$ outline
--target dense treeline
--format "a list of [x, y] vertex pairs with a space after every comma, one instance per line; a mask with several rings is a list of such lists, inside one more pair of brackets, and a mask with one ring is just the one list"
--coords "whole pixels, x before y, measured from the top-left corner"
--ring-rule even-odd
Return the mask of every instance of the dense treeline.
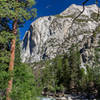
[[81, 68], [80, 59], [80, 52], [78, 50], [77, 46], [72, 45], [71, 49], [69, 54], [60, 55], [55, 57], [54, 59], [45, 61], [38, 63], [39, 64], [43, 67], [40, 71], [38, 71], [39, 74], [37, 75], [40, 80], [38, 80], [38, 85], [42, 85], [44, 92], [46, 88], [46, 91], [54, 93], [60, 92], [76, 94], [85, 94], [85, 97], [87, 94], [87, 98], [88, 98], [93, 95], [95, 97], [99, 96], [100, 86], [100, 70], [99, 66], [96, 66], [99, 64], [95, 64], [94, 67], [86, 65], [86, 70], [85, 68]]

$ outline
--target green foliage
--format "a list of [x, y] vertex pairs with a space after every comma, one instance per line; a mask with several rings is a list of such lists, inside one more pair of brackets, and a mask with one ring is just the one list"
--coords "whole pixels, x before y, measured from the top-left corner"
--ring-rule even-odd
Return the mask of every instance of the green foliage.
[[78, 79], [77, 79], [80, 73], [79, 74], [80, 70], [80, 54], [78, 50], [77, 46], [73, 45], [72, 46], [70, 50], [70, 55], [69, 60], [71, 71], [71, 80], [73, 80], [77, 82]]
[[[49, 91], [56, 93], [54, 92], [58, 91], [62, 91], [67, 90], [69, 92], [71, 90], [75, 89], [80, 92], [84, 92], [88, 94], [89, 93], [91, 92], [92, 87], [89, 87], [91, 83], [94, 83], [94, 87], [93, 88], [99, 91], [100, 91], [100, 67], [98, 63], [100, 63], [96, 60], [95, 63], [95, 65], [94, 66], [90, 66], [86, 65], [86, 69], [82, 68], [80, 68], [80, 54], [78, 50], [78, 46], [76, 45], [72, 45], [72, 47], [68, 50], [70, 50], [69, 54], [59, 55], [58, 55], [54, 58], [51, 60], [47, 60], [43, 62], [40, 63], [40, 65], [42, 64], [41, 68], [42, 67], [40, 76], [41, 78], [39, 82], [39, 86], [41, 82], [41, 84], [43, 87], [44, 88], [46, 87], [48, 90]], [[95, 52], [98, 53], [95, 55], [98, 55], [100, 50], [99, 51], [99, 47], [98, 49], [97, 47]], [[99, 58], [100, 57], [96, 57], [96, 59]]]
[[98, 25], [95, 30], [93, 36], [94, 37], [96, 37], [97, 33], [98, 35], [100, 31], [100, 25]]
[[[51, 61], [46, 61], [45, 66], [47, 68], [43, 69], [42, 82], [43, 82], [43, 88], [44, 86], [47, 86], [49, 90], [53, 90], [53, 88], [55, 87], [55, 81], [57, 80], [55, 79], [55, 71], [56, 69], [54, 69], [54, 67], [52, 65]], [[52, 89], [51, 89], [52, 88]]]
[[74, 14], [70, 15], [64, 16], [58, 14], [56, 15], [55, 16], [55, 17], [60, 18], [74, 18]]
[[93, 69], [93, 80], [94, 80], [96, 84], [100, 86], [100, 67], [98, 66], [94, 68]]
[[75, 47], [73, 46], [70, 51], [71, 51], [70, 54], [70, 56], [67, 55], [67, 54], [56, 56], [54, 59], [45, 61], [44, 65], [44, 69], [43, 67], [41, 77], [42, 78], [41, 85], [42, 83], [43, 87], [47, 87], [49, 91], [51, 91], [55, 92], [57, 90], [62, 91], [65, 89], [63, 88], [69, 89], [70, 80], [72, 80], [76, 83], [74, 84], [78, 84], [78, 80], [79, 80], [81, 76], [80, 75], [80, 55], [78, 51], [77, 47]]
[[15, 100], [31, 100], [35, 99], [36, 100], [36, 97], [38, 93], [37, 91], [36, 84], [34, 80], [34, 78], [31, 67], [29, 67], [29, 65], [21, 63], [20, 52], [20, 45], [19, 36], [17, 36], [16, 46], [15, 55], [15, 66], [13, 74], [13, 87], [11, 95], [11, 98]]
[[0, 17], [8, 17], [9, 19], [14, 21], [17, 16], [18, 21], [20, 22], [24, 22], [24, 21], [29, 19], [33, 17], [33, 19], [36, 14], [36, 9], [33, 9], [32, 7], [35, 3], [35, 1], [33, 0], [18, 0], [20, 1], [15, 0], [11, 0], [7, 1], [8, 0], [2, 0], [4, 1], [0, 1], [0, 10], [1, 14], [0, 12]]
[[62, 69], [63, 67], [62, 80], [64, 81], [63, 85], [68, 87], [69, 85], [70, 79], [71, 75], [70, 77], [71, 73], [71, 69], [69, 65], [69, 59], [67, 55], [64, 55], [63, 61], [63, 65]]
[[89, 21], [86, 19], [81, 19], [77, 18], [79, 19], [74, 20], [78, 22], [83, 22], [87, 23]]
[[99, 45], [100, 47], [100, 39], [98, 42], [98, 46], [99, 47], [95, 48], [95, 66], [96, 66], [100, 65], [100, 60], [99, 62], [100, 58], [100, 50]]
[[[14, 71], [12, 75], [13, 75], [13, 89], [11, 94], [12, 100], [14, 97], [14, 100], [33, 100], [35, 98], [35, 100], [36, 100], [37, 90], [37, 88], [36, 88], [34, 79], [31, 68], [26, 64], [22, 64], [20, 60], [21, 60], [20, 57], [20, 48], [19, 39], [17, 39], [16, 45], [15, 60], [15, 67]], [[10, 78], [8, 70], [9, 65], [10, 51], [7, 51], [8, 46], [6, 42], [8, 37], [6, 38], [5, 36], [4, 40], [5, 38], [5, 42], [1, 43], [3, 42], [0, 42], [0, 52], [1, 50], [0, 55], [0, 98], [1, 100], [5, 100], [5, 95], [6, 89], [8, 85], [8, 81]]]
[[99, 17], [98, 13], [92, 13], [91, 16], [92, 19], [96, 21], [98, 21], [100, 19], [100, 15]]
[[90, 68], [88, 65], [87, 67], [87, 81], [93, 81], [93, 68]]
[[37, 92], [34, 79], [31, 68], [28, 68], [30, 67], [26, 64], [19, 64], [21, 65], [16, 65], [15, 67], [13, 79], [13, 89], [11, 94], [11, 98], [15, 100], [32, 100], [37, 96]]
[[8, 84], [9, 76], [8, 70], [9, 62], [10, 54], [8, 42], [10, 38], [11, 40], [12, 37], [9, 32], [3, 31], [1, 31], [0, 34], [0, 99], [2, 100], [5, 96], [5, 92]]
[[[86, 69], [86, 73], [85, 71], [82, 67], [81, 72], [81, 77], [79, 81], [79, 88], [81, 92], [84, 92], [89, 93], [90, 92], [89, 87], [89, 85], [92, 81], [94, 83], [94, 87], [92, 87], [90, 88], [96, 88], [94, 89], [100, 90], [99, 88], [100, 86], [100, 67], [98, 66], [93, 67], [87, 66]], [[97, 87], [95, 87], [95, 86], [96, 86]], [[93, 91], [92, 90], [92, 92], [93, 92]]]
[[87, 76], [85, 71], [84, 68], [81, 68], [80, 73], [80, 77], [81, 77], [79, 81], [79, 88], [82, 92], [86, 90], [87, 86]]
[[16, 42], [15, 63], [15, 68], [14, 72], [10, 73], [8, 71], [9, 64], [10, 58], [10, 53], [11, 41], [15, 36], [12, 35], [13, 31], [14, 30], [10, 27], [13, 27], [13, 22], [14, 24], [15, 19], [17, 19], [18, 25], [18, 27], [24, 23], [27, 20], [34, 18], [36, 15], [36, 9], [33, 8], [33, 6], [35, 3], [35, 1], [33, 0], [0, 0], [0, 100], [5, 100], [5, 95], [6, 89], [8, 85], [8, 80], [10, 79], [11, 75], [14, 75], [13, 80], [14, 84], [13, 85], [13, 90], [11, 95], [14, 100], [32, 100], [32, 98], [36, 92], [35, 91], [35, 85], [33, 76], [31, 70], [29, 70], [28, 66], [23, 64], [21, 64], [20, 57], [20, 53], [19, 38], [17, 38], [18, 41]]
[[19, 37], [20, 39], [19, 35], [19, 33], [16, 37], [16, 41], [15, 54], [15, 66], [20, 64], [21, 62], [21, 61], [20, 54], [21, 56], [20, 51], [20, 42]]

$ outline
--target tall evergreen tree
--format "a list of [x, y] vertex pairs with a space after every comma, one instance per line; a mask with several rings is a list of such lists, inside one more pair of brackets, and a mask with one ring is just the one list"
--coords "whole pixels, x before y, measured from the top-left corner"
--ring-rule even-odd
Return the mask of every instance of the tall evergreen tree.
[[9, 62], [10, 51], [8, 42], [11, 38], [12, 37], [9, 32], [4, 31], [3, 29], [1, 32], [0, 30], [0, 100], [2, 100], [4, 98], [4, 94], [7, 87], [7, 84], [9, 79], [9, 75], [7, 71], [8, 70]]
[[[12, 39], [11, 46], [11, 55], [10, 59], [9, 68], [10, 74], [13, 70], [14, 64], [15, 52], [15, 48], [16, 38], [17, 30], [18, 26], [23, 24], [26, 20], [33, 18], [34, 18], [34, 17], [36, 10], [32, 9], [32, 7], [35, 3], [35, 1], [33, 0], [0, 0], [0, 13], [1, 11], [0, 16], [1, 20], [2, 18], [6, 18], [7, 20], [9, 22], [5, 24], [7, 24], [10, 22], [12, 22], [12, 27], [11, 31], [8, 32], [12, 34], [13, 32], [14, 38]], [[7, 96], [6, 100], [10, 100], [11, 98], [9, 97], [9, 93], [10, 93], [12, 88], [12, 84], [13, 78], [11, 73], [10, 77], [11, 76], [9, 81], [7, 92]], [[10, 30], [9, 26], [8, 29]]]
[[12, 91], [10, 95], [12, 99], [17, 100], [30, 100], [34, 99], [36, 100], [37, 93], [37, 89], [35, 85], [34, 77], [31, 69], [28, 64], [25, 64], [21, 63], [20, 52], [20, 42], [19, 37], [18, 35], [16, 41], [15, 56], [15, 67], [13, 73], [13, 82]]
[[71, 73], [70, 82], [70, 87], [71, 89], [75, 88], [76, 84], [77, 86], [77, 81], [79, 80], [80, 66], [80, 54], [78, 50], [77, 46], [73, 45], [72, 46], [70, 50], [69, 64], [69, 65], [71, 69]]
[[8, 20], [5, 16], [5, 14], [3, 14], [1, 7], [0, 5], [0, 12], [1, 10], [0, 14], [0, 99], [3, 99], [4, 97], [7, 86], [7, 84], [9, 79], [9, 75], [8, 71], [7, 73], [9, 64], [10, 50], [10, 43], [9, 45], [10, 40], [14, 37], [13, 36], [10, 32], [12, 31], [9, 29]]

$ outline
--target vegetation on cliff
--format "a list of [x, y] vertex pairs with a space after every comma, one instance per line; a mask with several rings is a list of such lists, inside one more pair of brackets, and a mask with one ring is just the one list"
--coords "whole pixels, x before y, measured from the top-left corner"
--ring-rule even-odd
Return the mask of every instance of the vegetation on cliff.
[[[32, 99], [36, 100], [37, 94], [42, 88], [44, 93], [46, 88], [47, 92], [52, 92], [54, 95], [59, 92], [65, 93], [71, 93], [76, 94], [81, 93], [85, 93], [89, 95], [99, 96], [100, 94], [100, 62], [99, 54], [100, 52], [100, 48], [95, 48], [94, 59], [93, 66], [88, 66], [90, 65], [86, 64], [86, 68], [81, 68], [81, 64], [80, 53], [77, 45], [72, 45], [70, 49], [69, 48], [69, 53], [66, 53], [61, 55], [57, 55], [55, 58], [51, 59], [46, 59], [43, 61], [39, 62], [34, 65], [35, 67], [39, 65], [39, 68], [33, 68], [33, 73], [31, 67], [29, 67], [29, 64], [23, 63], [21, 62], [20, 55], [20, 43], [18, 35], [18, 27], [23, 25], [24, 22], [29, 19], [34, 18], [35, 14], [36, 14], [36, 10], [33, 10], [32, 7], [33, 6], [35, 2], [31, 0], [0, 0], [0, 100], [32, 100]], [[74, 15], [65, 16], [57, 15], [56, 14], [56, 18], [69, 18], [69, 17], [73, 18]], [[100, 26], [98, 26], [95, 31], [93, 35], [93, 39], [95, 38], [97, 34], [100, 30]], [[95, 17], [97, 17], [97, 13], [93, 13], [91, 16], [93, 20], [97, 22], [99, 20]], [[76, 19], [77, 22], [88, 22], [88, 20], [80, 19]], [[84, 4], [90, 0], [86, 0], [83, 4], [83, 9], [82, 13], [84, 10]], [[35, 70], [38, 69], [38, 71]], [[50, 21], [50, 16], [49, 19]], [[56, 46], [58, 45], [53, 45]], [[85, 48], [86, 49], [89, 47]]]
[[[88, 96], [93, 95], [95, 97], [99, 96], [100, 78], [100, 67], [95, 64], [94, 66], [90, 66], [86, 65], [86, 71], [85, 69], [80, 67], [80, 52], [78, 51], [78, 47], [73, 45], [70, 49], [70, 53], [68, 55], [67, 53], [65, 54], [56, 56], [55, 58], [51, 60], [41, 61], [41, 62], [34, 65], [35, 66], [40, 66], [39, 67], [39, 68], [37, 67], [37, 71], [35, 68], [33, 71], [35, 73], [37, 73], [36, 76], [37, 85], [41, 86], [44, 92], [45, 92], [45, 89], [48, 93], [50, 92], [55, 94], [60, 92], [61, 93], [67, 93], [80, 94], [86, 93], [88, 99]], [[98, 63], [97, 60], [96, 62]]]

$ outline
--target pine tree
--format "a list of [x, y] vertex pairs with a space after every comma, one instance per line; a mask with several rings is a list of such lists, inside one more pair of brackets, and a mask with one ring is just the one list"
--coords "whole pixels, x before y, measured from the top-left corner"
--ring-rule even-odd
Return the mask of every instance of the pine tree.
[[11, 98], [15, 100], [30, 100], [34, 99], [36, 100], [36, 98], [35, 98], [37, 95], [37, 88], [36, 88], [34, 79], [31, 67], [30, 68], [28, 64], [25, 64], [21, 63], [20, 52], [20, 43], [19, 36], [17, 36], [16, 46], [15, 51], [15, 67], [13, 73], [13, 85], [12, 89]]
[[[14, 65], [15, 48], [16, 38], [17, 30], [18, 26], [22, 25], [25, 21], [29, 19], [34, 18], [33, 14], [34, 16], [36, 11], [36, 10], [30, 8], [35, 4], [34, 0], [8, 0], [10, 1], [6, 0], [0, 0], [0, 13], [1, 11], [0, 16], [0, 18], [3, 19], [3, 18], [7, 19], [8, 22], [5, 23], [8, 24], [10, 22], [12, 22], [12, 29], [9, 28], [9, 24], [6, 31], [5, 30], [5, 34], [7, 30], [9, 33], [14, 35], [14, 38], [12, 39], [11, 46], [11, 54], [9, 68], [10, 74], [11, 72], [12, 73]], [[10, 100], [9, 94], [11, 91], [12, 87], [12, 83], [13, 79], [12, 74], [9, 76], [11, 76], [9, 82], [7, 92], [7, 96], [6, 100]], [[5, 27], [4, 23], [3, 26]], [[8, 43], [10, 41], [9, 39]]]
[[1, 15], [0, 24], [0, 99], [3, 99], [4, 97], [7, 86], [7, 85], [9, 78], [8, 68], [9, 64], [10, 50], [10, 43], [9, 45], [10, 40], [14, 37], [13, 36], [10, 32], [9, 25], [8, 27], [8, 22], [7, 18], [3, 18], [4, 14], [2, 17]]
[[70, 89], [74, 89], [75, 87], [76, 86], [77, 86], [79, 78], [80, 74], [79, 76], [80, 72], [80, 54], [78, 50], [77, 46], [73, 45], [72, 46], [70, 50], [69, 64], [70, 68], [71, 68], [71, 72], [70, 83]]
[[63, 69], [62, 67], [63, 72], [62, 75], [63, 73], [62, 77], [65, 88], [66, 86], [68, 90], [68, 86], [70, 81], [71, 69], [69, 65], [69, 59], [67, 54], [65, 54], [63, 58]]
[[11, 39], [9, 32], [3, 31], [3, 29], [0, 33], [0, 99], [2, 100], [4, 97], [7, 86], [7, 85], [9, 78], [9, 73], [7, 72], [9, 64], [9, 58], [10, 54], [8, 42], [10, 38]]

